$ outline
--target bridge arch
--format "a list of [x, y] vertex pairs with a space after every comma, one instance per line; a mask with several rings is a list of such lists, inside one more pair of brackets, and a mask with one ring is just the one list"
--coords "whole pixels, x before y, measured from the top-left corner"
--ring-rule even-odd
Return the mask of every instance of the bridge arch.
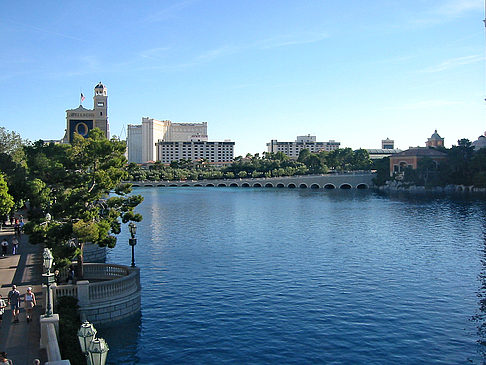
[[369, 187], [368, 185], [364, 183], [361, 183], [357, 185], [356, 188], [361, 190], [361, 189], [365, 190], [363, 189], [368, 189]]
[[253, 187], [257, 187], [261, 188], [262, 187], [261, 183], [255, 183], [254, 182]]
[[324, 185], [324, 189], [329, 189], [327, 190], [335, 189], [336, 187], [334, 184], [328, 183]]
[[180, 186], [184, 187], [188, 187], [191, 185], [187, 184], [183, 184]]
[[155, 185], [151, 184], [144, 184], [145, 187], [152, 187]]
[[228, 186], [224, 183], [220, 183], [219, 185], [218, 183], [218, 187], [224, 187]]
[[[140, 185], [136, 184], [132, 184], [132, 187], [140, 187]], [[160, 185], [159, 184], [159, 186], [160, 186]]]
[[299, 188], [304, 189], [308, 188], [307, 184], [303, 183], [302, 182], [299, 186]]
[[157, 187], [166, 187], [166, 185], [164, 184], [158, 184]]
[[192, 186], [197, 187], [202, 187], [202, 185], [200, 184], [195, 184]]
[[277, 188], [284, 188], [285, 187], [283, 183], [278, 183], [277, 186]]
[[206, 184], [206, 187], [214, 187], [214, 184], [210, 183]]
[[231, 182], [230, 187], [238, 187], [238, 184], [236, 183], [232, 183]]
[[296, 186], [296, 185], [292, 183], [290, 183], [290, 185], [289, 183], [287, 187], [292, 189], [297, 187]]
[[170, 184], [169, 187], [176, 187], [179, 185], [175, 184]]
[[314, 184], [311, 185], [311, 189], [318, 189], [321, 187], [319, 185], [314, 183]]
[[347, 183], [344, 183], [340, 185], [340, 189], [351, 189], [352, 187], [351, 185]]
[[245, 182], [246, 183], [242, 183], [241, 187], [250, 187], [249, 183]]
[[271, 183], [266, 183], [265, 186], [267, 188], [272, 188], [275, 186]]

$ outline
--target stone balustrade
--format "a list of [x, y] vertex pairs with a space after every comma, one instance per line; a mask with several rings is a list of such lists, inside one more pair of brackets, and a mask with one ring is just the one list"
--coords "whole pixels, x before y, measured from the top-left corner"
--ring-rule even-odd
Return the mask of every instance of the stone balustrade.
[[133, 268], [120, 265], [110, 264], [89, 263], [83, 265], [84, 278], [75, 284], [59, 285], [60, 286], [53, 285], [54, 303], [57, 297], [65, 295], [76, 297], [80, 308], [80, 312], [82, 320], [87, 320], [95, 324], [101, 322], [106, 323], [122, 319], [136, 313], [140, 310], [140, 272], [138, 268]]

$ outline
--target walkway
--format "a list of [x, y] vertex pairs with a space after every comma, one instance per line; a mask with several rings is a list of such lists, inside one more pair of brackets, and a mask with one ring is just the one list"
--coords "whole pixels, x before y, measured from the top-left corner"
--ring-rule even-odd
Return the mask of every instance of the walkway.
[[5, 300], [11, 288], [12, 284], [16, 285], [22, 295], [26, 292], [27, 287], [31, 286], [36, 296], [37, 305], [34, 309], [33, 322], [26, 323], [25, 312], [22, 307], [20, 314], [20, 323], [12, 324], [12, 312], [8, 306], [5, 311], [2, 324], [0, 328], [0, 351], [6, 351], [9, 359], [11, 359], [15, 365], [23, 364], [30, 365], [36, 357], [41, 359], [41, 364], [48, 360], [45, 351], [39, 350], [40, 336], [40, 314], [44, 313], [42, 306], [43, 301], [41, 284], [42, 278], [42, 246], [29, 244], [27, 235], [22, 235], [19, 247], [19, 255], [11, 255], [11, 239], [14, 233], [12, 226], [3, 226], [3, 230], [0, 233], [0, 239], [7, 237], [9, 244], [8, 256], [4, 257], [0, 257], [0, 293]]

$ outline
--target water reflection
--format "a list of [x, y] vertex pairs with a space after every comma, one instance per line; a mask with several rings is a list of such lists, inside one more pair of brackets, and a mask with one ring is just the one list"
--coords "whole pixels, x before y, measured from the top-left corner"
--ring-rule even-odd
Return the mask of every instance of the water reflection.
[[[144, 292], [142, 299], [142, 330], [138, 321], [134, 335], [132, 325], [113, 334], [110, 358], [120, 363], [159, 364], [208, 363], [463, 363], [467, 359], [481, 364], [477, 338], [486, 339], [486, 239], [485, 202], [443, 197], [385, 196], [369, 191], [295, 189], [185, 188], [164, 189], [142, 188], [136, 190], [146, 197], [139, 209], [143, 216], [136, 253]], [[130, 263], [126, 232], [122, 232], [118, 245], [109, 255], [109, 262]], [[469, 320], [476, 311], [478, 323]], [[481, 288], [477, 284], [479, 271]]]
[[140, 313], [130, 317], [130, 318], [106, 325], [96, 325], [96, 329], [98, 330], [98, 337], [101, 337], [105, 339], [110, 349], [108, 355], [107, 364], [111, 365], [124, 364], [142, 364], [138, 355], [138, 346], [140, 339], [142, 322]]
[[[481, 266], [482, 267], [479, 276], [479, 281], [480, 287], [478, 291], [477, 295], [479, 299], [478, 306], [478, 313], [473, 317], [473, 321], [477, 321], [477, 329], [478, 337], [479, 351], [483, 358], [486, 359], [486, 223], [483, 219], [483, 236], [484, 236], [482, 253]], [[485, 219], [486, 214], [483, 214], [483, 218]]]

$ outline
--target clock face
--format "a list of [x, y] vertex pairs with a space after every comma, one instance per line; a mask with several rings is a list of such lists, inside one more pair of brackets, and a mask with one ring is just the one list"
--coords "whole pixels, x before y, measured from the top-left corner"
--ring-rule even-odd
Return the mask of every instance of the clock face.
[[94, 124], [93, 120], [71, 120], [69, 121], [70, 137], [69, 142], [72, 142], [75, 133], [76, 133], [84, 137], [87, 137], [90, 130], [93, 129], [93, 124]]
[[76, 133], [77, 133], [83, 136], [83, 137], [87, 135], [88, 133], [88, 127], [85, 123], [81, 122], [77, 124], [75, 129]]

